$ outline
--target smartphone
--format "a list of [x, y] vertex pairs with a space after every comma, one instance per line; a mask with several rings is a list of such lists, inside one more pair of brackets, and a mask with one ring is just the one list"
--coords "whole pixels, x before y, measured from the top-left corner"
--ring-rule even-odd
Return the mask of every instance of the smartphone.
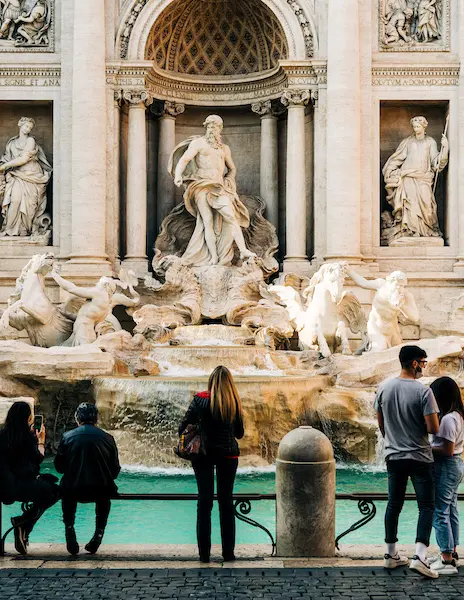
[[34, 427], [35, 431], [41, 431], [43, 424], [43, 422], [44, 420], [42, 415], [35, 415], [34, 420]]

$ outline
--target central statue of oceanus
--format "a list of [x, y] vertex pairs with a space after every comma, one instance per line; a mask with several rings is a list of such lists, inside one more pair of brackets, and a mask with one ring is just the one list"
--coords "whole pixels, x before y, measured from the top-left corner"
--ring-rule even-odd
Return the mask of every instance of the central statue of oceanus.
[[248, 228], [250, 224], [250, 216], [248, 210], [239, 198], [236, 188], [236, 169], [229, 146], [223, 143], [221, 136], [223, 125], [223, 119], [216, 115], [209, 115], [205, 121], [206, 132], [204, 136], [195, 136], [187, 139], [176, 147], [170, 159], [168, 169], [174, 179], [175, 184], [179, 187], [185, 184], [184, 202], [186, 210], [196, 219], [196, 225], [192, 236], [182, 257], [184, 264], [194, 267], [212, 265], [231, 266], [235, 254], [234, 242], [238, 248], [242, 261], [256, 255], [246, 247], [242, 228]]

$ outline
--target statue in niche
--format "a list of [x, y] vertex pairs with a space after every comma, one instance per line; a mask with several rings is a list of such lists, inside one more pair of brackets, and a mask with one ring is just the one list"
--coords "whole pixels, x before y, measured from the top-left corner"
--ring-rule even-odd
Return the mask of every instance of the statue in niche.
[[236, 168], [232, 158], [230, 148], [222, 142], [223, 119], [216, 115], [209, 115], [205, 121], [206, 132], [204, 136], [191, 137], [177, 146], [171, 156], [168, 169], [173, 176], [175, 184], [179, 187], [185, 184], [184, 203], [186, 209], [196, 220], [196, 226], [182, 258], [183, 262], [189, 266], [223, 265], [231, 266], [234, 256], [234, 242], [238, 248], [243, 261], [256, 255], [246, 247], [242, 228], [248, 228], [250, 224], [250, 217], [247, 209], [239, 198], [236, 189]]
[[47, 243], [50, 235], [50, 217], [45, 214], [47, 202], [46, 189], [51, 177], [52, 168], [46, 157], [42, 148], [30, 134], [35, 124], [34, 118], [22, 117], [19, 122], [19, 135], [8, 141], [5, 152], [0, 159], [0, 197], [3, 196], [2, 205], [2, 213], [3, 221], [0, 236], [29, 236], [33, 239]]
[[408, 47], [417, 46], [419, 50], [421, 45], [430, 44], [441, 40], [444, 11], [443, 0], [381, 0], [381, 21], [383, 26], [382, 41], [385, 48], [406, 46]]
[[437, 175], [447, 166], [449, 154], [449, 145], [446, 135], [446, 129], [442, 136], [440, 152], [435, 140], [426, 134], [427, 120], [422, 116], [416, 116], [411, 119], [413, 134], [401, 142], [394, 154], [389, 157], [384, 166], [382, 171], [384, 178], [388, 202], [392, 208], [391, 219], [386, 215], [382, 215], [382, 239], [384, 244], [390, 244], [399, 238], [417, 237], [426, 238], [441, 238], [442, 234], [439, 227], [434, 189]]
[[386, 350], [403, 342], [400, 330], [399, 324], [419, 324], [419, 312], [412, 293], [406, 291], [407, 279], [406, 275], [400, 271], [394, 271], [388, 277], [371, 280], [366, 279], [346, 265], [346, 273], [356, 284], [365, 289], [376, 290], [367, 324], [367, 333], [368, 343], [359, 351], [379, 351]]
[[[72, 334], [63, 346], [79, 346], [95, 342], [98, 336], [106, 334], [121, 329], [119, 323], [112, 313], [113, 307], [121, 305], [131, 309], [140, 303], [140, 297], [133, 287], [135, 276], [131, 271], [126, 275], [124, 271], [120, 274], [120, 280], [108, 277], [102, 277], [94, 287], [80, 287], [62, 278], [55, 265], [51, 275], [60, 288], [77, 297], [87, 300], [78, 311], [74, 324]], [[118, 287], [129, 290], [130, 296], [120, 293], [115, 293]]]

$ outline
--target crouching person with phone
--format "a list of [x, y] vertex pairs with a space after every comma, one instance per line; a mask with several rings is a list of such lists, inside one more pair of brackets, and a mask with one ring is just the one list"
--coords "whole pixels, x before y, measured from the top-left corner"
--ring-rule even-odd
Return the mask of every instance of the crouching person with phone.
[[96, 503], [96, 527], [94, 535], [85, 548], [88, 553], [95, 554], [102, 542], [111, 507], [111, 498], [117, 494], [117, 487], [114, 482], [120, 471], [117, 447], [113, 437], [97, 426], [98, 414], [95, 404], [83, 403], [76, 409], [75, 418], [78, 427], [64, 434], [61, 440], [55, 459], [55, 469], [63, 475], [61, 482], [63, 519], [65, 528], [67, 550], [72, 555], [79, 554], [79, 548], [74, 527], [77, 503]]
[[10, 519], [15, 529], [15, 548], [21, 555], [26, 555], [30, 535], [35, 524], [47, 509], [56, 503], [59, 498], [59, 488], [57, 484], [57, 478], [49, 474], [40, 474], [40, 466], [44, 458], [46, 434], [42, 417], [36, 417], [36, 429], [34, 425], [34, 418], [30, 403], [19, 401], [13, 404], [9, 410], [4, 424], [0, 431], [0, 500], [8, 505], [17, 502], [27, 503], [22, 515]]

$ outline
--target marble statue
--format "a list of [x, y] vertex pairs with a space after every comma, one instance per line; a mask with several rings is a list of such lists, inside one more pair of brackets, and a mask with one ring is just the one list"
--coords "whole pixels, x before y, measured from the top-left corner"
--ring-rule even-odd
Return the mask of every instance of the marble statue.
[[30, 134], [35, 124], [34, 118], [22, 117], [19, 122], [19, 135], [9, 140], [6, 147], [6, 151], [0, 159], [0, 196], [3, 196], [2, 203], [2, 214], [3, 220], [0, 236], [39, 236], [44, 226], [43, 219], [50, 219], [45, 214], [47, 202], [46, 190], [51, 176], [52, 168], [46, 157], [42, 148]]
[[25, 330], [32, 345], [46, 348], [60, 345], [66, 341], [72, 333], [75, 316], [70, 302], [57, 306], [52, 303], [45, 292], [45, 277], [52, 271], [55, 261], [54, 253], [47, 253], [42, 255], [34, 255], [23, 269], [20, 276], [16, 281], [15, 290], [8, 300], [8, 307], [4, 312], [0, 321], [0, 327], [5, 328], [9, 326], [21, 331]]
[[401, 142], [396, 150], [385, 163], [382, 172], [384, 177], [388, 203], [392, 206], [392, 221], [385, 235], [390, 244], [397, 239], [407, 237], [438, 238], [442, 237], [438, 222], [436, 201], [434, 191], [436, 176], [447, 166], [449, 154], [449, 145], [446, 135], [442, 134], [441, 147], [439, 151], [435, 140], [426, 134], [427, 120], [422, 116], [416, 116], [411, 119], [413, 134]]
[[383, 25], [382, 41], [385, 47], [404, 46], [419, 46], [439, 41], [442, 37], [443, 9], [443, 0], [381, 0], [381, 21]]
[[356, 284], [365, 289], [375, 290], [373, 301], [367, 324], [368, 345], [364, 349], [370, 351], [382, 351], [402, 343], [402, 339], [399, 324], [419, 324], [419, 313], [413, 295], [406, 291], [407, 279], [406, 275], [400, 271], [395, 271], [385, 278], [379, 278], [372, 280], [367, 280], [350, 268], [346, 266], [346, 273]]
[[[347, 326], [355, 333], [361, 332], [364, 337], [365, 325], [365, 318], [361, 305], [356, 297], [351, 293], [343, 291], [345, 279], [345, 266], [340, 263], [328, 263], [323, 265], [311, 279], [308, 285], [301, 295], [298, 291], [288, 285], [270, 285], [267, 291], [279, 298], [280, 302], [286, 306], [299, 334], [299, 343], [302, 350], [314, 349], [319, 351], [324, 357], [328, 357], [340, 347], [343, 354], [351, 354], [347, 331]], [[306, 307], [302, 304], [306, 299]]]
[[220, 265], [231, 266], [234, 256], [234, 241], [239, 250], [241, 259], [246, 259], [254, 255], [246, 246], [241, 228], [248, 228], [250, 223], [248, 210], [239, 198], [236, 189], [236, 168], [229, 148], [221, 139], [223, 124], [222, 118], [216, 115], [210, 115], [205, 121], [206, 132], [204, 136], [189, 138], [176, 147], [169, 161], [169, 172], [173, 175], [175, 184], [179, 187], [185, 184], [184, 203], [187, 211], [196, 218], [196, 225], [192, 236], [182, 258], [185, 263], [190, 266]]
[[15, 21], [18, 26], [16, 36], [15, 45], [20, 46], [32, 46], [49, 45], [48, 33], [51, 22], [51, 10], [48, 0], [35, 0], [34, 4], [29, 3], [28, 9], [23, 11], [19, 18]]
[[[62, 289], [75, 296], [87, 300], [78, 311], [74, 324], [72, 334], [64, 345], [69, 346], [78, 346], [95, 342], [98, 336], [114, 330], [110, 327], [115, 320], [111, 312], [115, 306], [120, 305], [130, 308], [137, 306], [140, 301], [140, 297], [134, 289], [130, 281], [123, 281], [108, 277], [101, 277], [97, 284], [91, 287], [80, 287], [64, 279], [58, 272], [55, 265], [50, 275]], [[121, 293], [115, 293], [118, 287], [130, 290], [131, 297]], [[131, 280], [134, 276], [130, 271]]]

